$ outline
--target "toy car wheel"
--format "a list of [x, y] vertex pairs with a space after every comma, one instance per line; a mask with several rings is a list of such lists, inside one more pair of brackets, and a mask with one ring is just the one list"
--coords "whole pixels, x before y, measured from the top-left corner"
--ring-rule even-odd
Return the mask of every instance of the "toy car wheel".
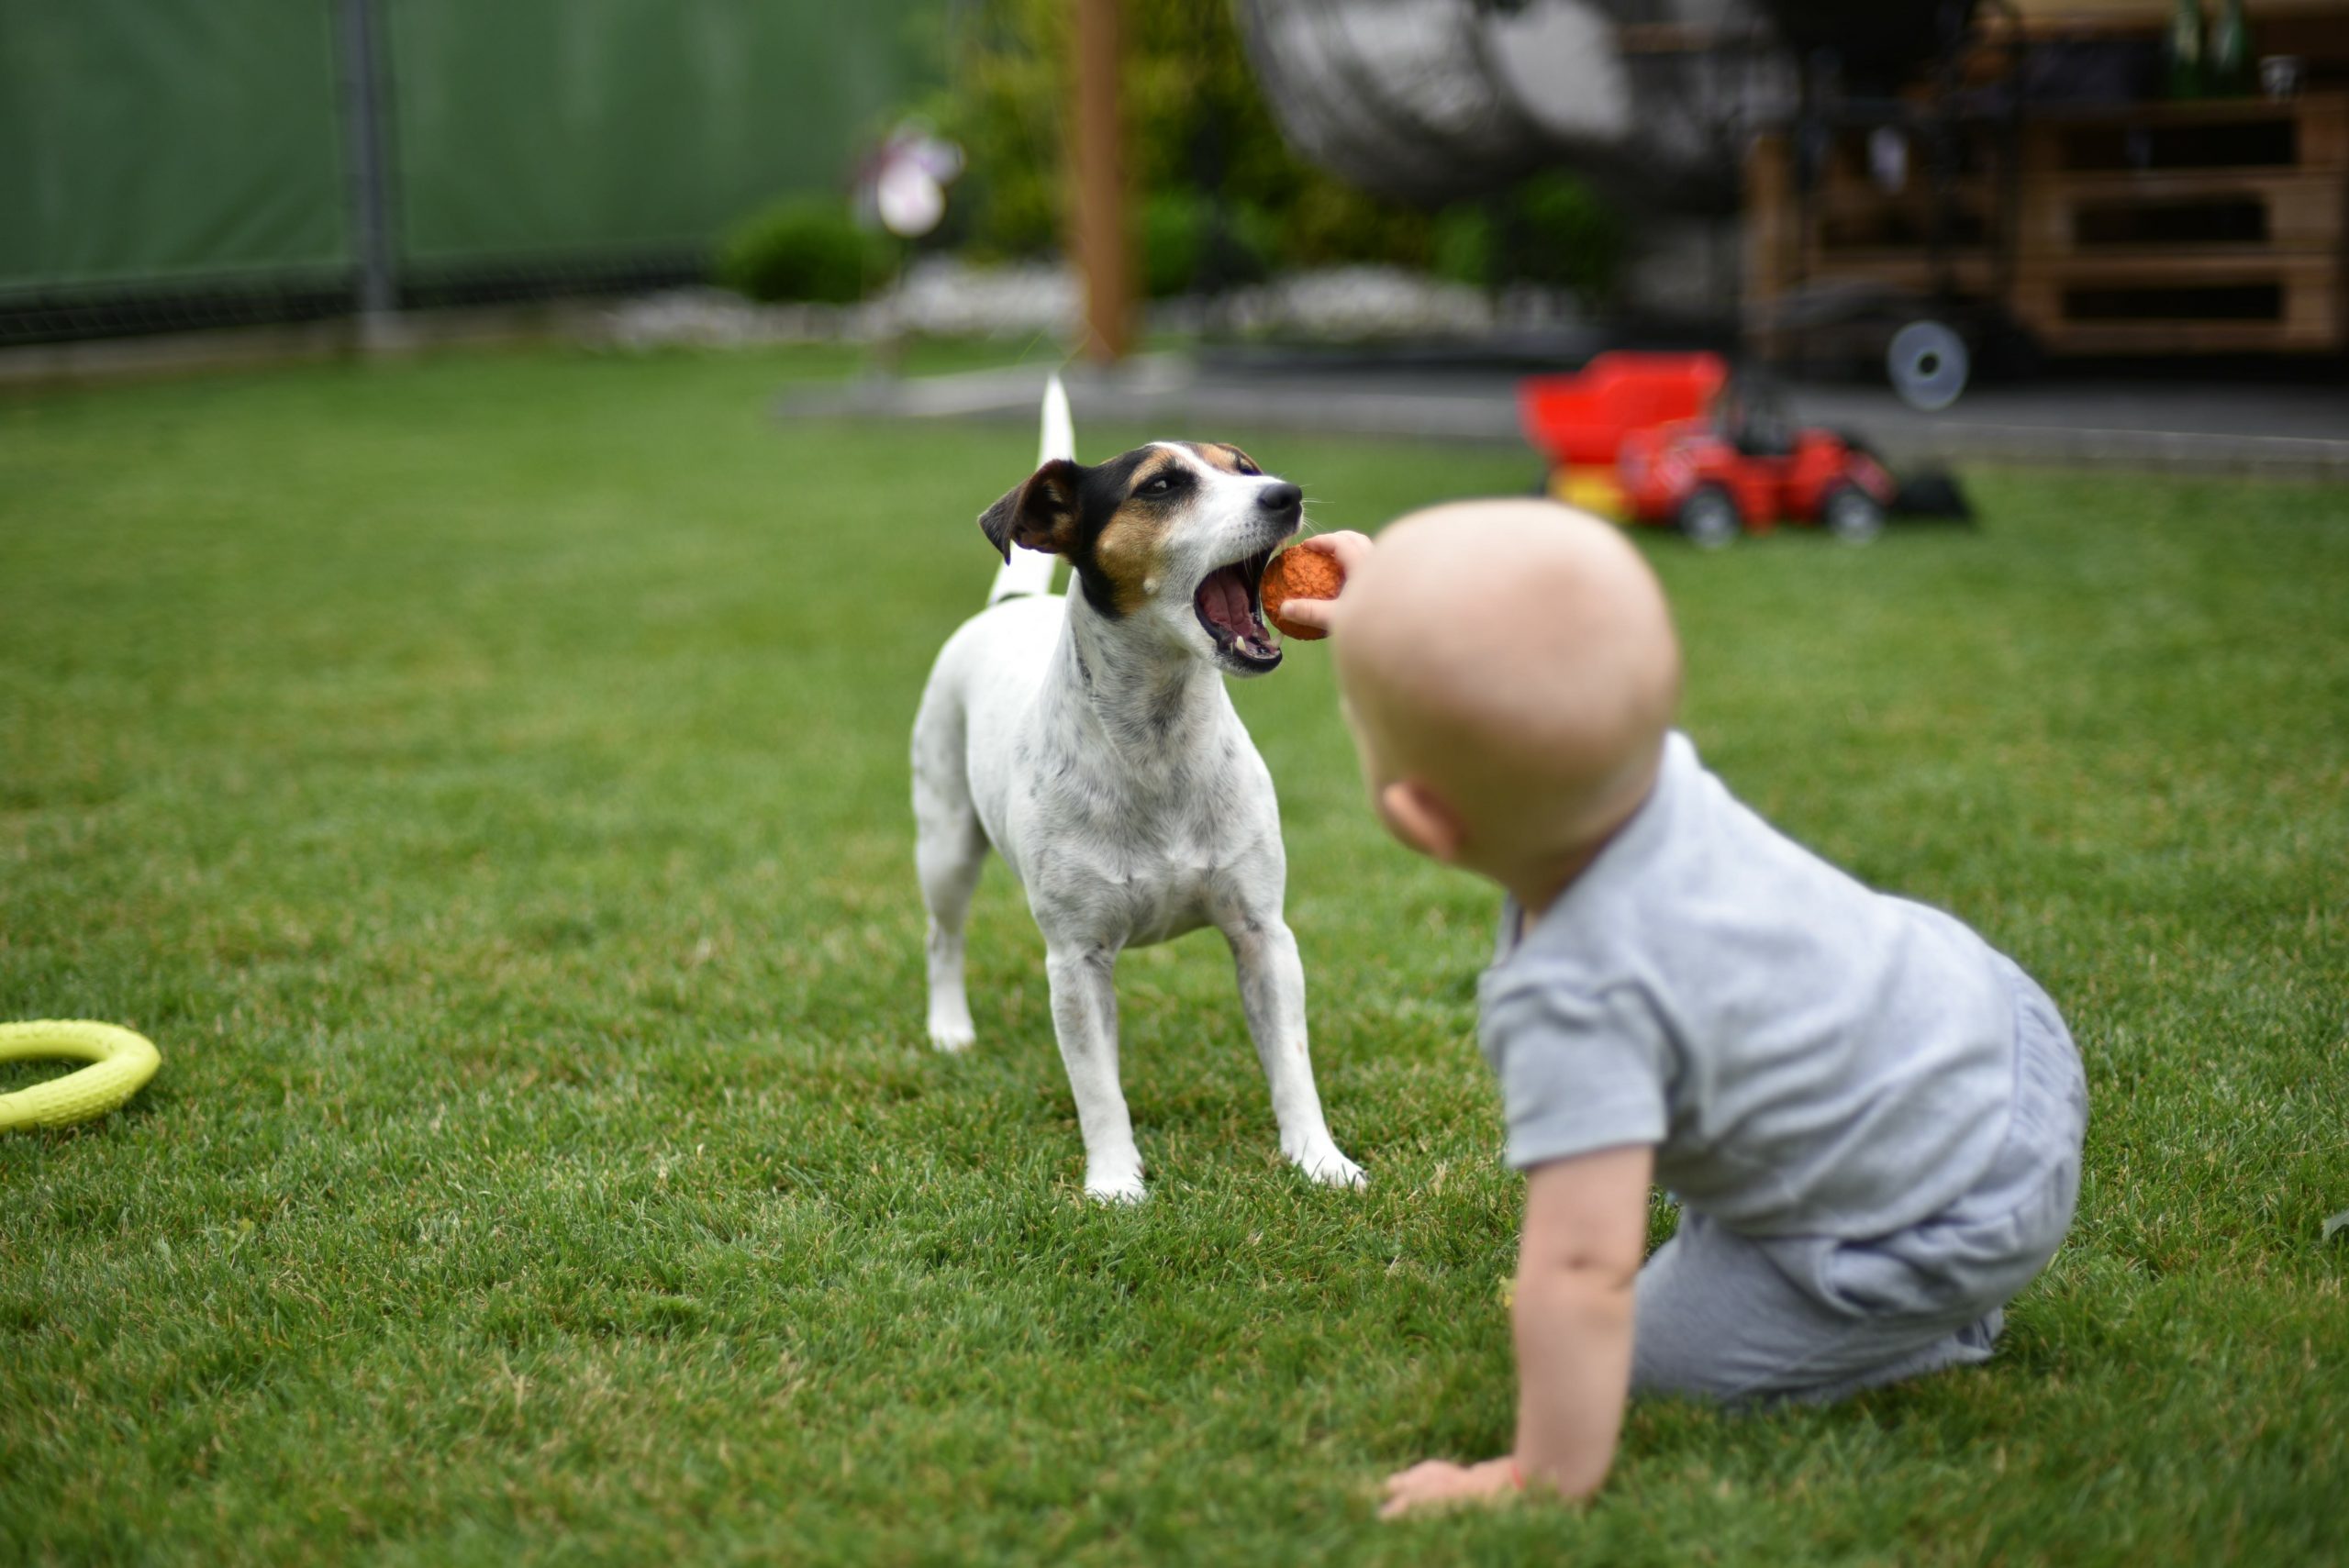
[[1742, 525], [1735, 501], [1726, 489], [1717, 484], [1706, 484], [1696, 490], [1682, 502], [1675, 515], [1676, 528], [1692, 544], [1704, 549], [1720, 549], [1734, 541]]
[[1886, 517], [1883, 506], [1855, 484], [1841, 484], [1823, 498], [1820, 510], [1820, 522], [1832, 536], [1848, 544], [1863, 544], [1873, 540], [1884, 528]]

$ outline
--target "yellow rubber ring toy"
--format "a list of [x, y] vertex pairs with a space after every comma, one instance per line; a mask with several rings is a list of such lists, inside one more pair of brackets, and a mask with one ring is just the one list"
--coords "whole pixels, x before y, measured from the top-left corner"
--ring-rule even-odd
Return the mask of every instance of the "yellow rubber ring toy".
[[123, 1105], [151, 1079], [161, 1065], [161, 1054], [150, 1040], [132, 1030], [106, 1023], [79, 1020], [40, 1020], [0, 1024], [0, 1062], [58, 1057], [82, 1059], [94, 1064], [12, 1094], [0, 1094], [0, 1131], [61, 1128], [97, 1118]]

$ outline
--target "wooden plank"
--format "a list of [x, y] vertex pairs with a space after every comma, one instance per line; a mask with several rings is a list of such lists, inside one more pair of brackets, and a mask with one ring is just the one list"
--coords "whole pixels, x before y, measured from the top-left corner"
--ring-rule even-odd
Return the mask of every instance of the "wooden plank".
[[[2050, 351], [2060, 353], [2318, 352], [2337, 350], [2344, 344], [2343, 276], [2337, 258], [2317, 257], [2262, 262], [2237, 257], [2204, 257], [2188, 270], [2175, 265], [2098, 265], [2084, 261], [2031, 265], [2017, 274], [2009, 304], [2014, 316]], [[2275, 316], [2243, 319], [2227, 313], [2199, 314], [2191, 295], [2195, 289], [2273, 286], [2279, 292]], [[2127, 292], [2139, 289], [2168, 294], [2170, 298], [2150, 300], [2143, 316], [2109, 315], [2075, 308], [2083, 291]]]
[[2295, 119], [2303, 123], [2336, 120], [2349, 108], [2349, 93], [2306, 93], [2280, 102], [2258, 96], [2151, 101], [2124, 105], [2032, 104], [2028, 110], [2028, 126], [2068, 128], [2256, 124]]
[[[1920, 180], [1898, 192], [1887, 193], [1872, 186], [1828, 185], [1814, 193], [1813, 210], [1823, 216], [1865, 216], [1890, 209], [1930, 209], [1937, 204], [1932, 187]], [[1954, 183], [1947, 198], [1956, 209], [1987, 210], [1994, 197], [1987, 181], [1971, 179]]]
[[[1938, 286], [1938, 268], [1921, 248], [1876, 250], [1820, 250], [1814, 248], [1805, 250], [1804, 276], [1812, 281], [1867, 281], [1927, 292]], [[1977, 248], [1948, 252], [1946, 259], [1951, 284], [1961, 293], [1986, 294], [1994, 284], [1995, 267], [1990, 254]]]
[[[1871, 201], [1894, 202], [1931, 199], [1934, 191], [1930, 172], [1920, 164], [1912, 161], [1905, 185], [1888, 192], [1866, 175], [1853, 172], [1832, 173], [1820, 183], [1813, 194], [1819, 200], [1843, 205], [1857, 205]], [[1949, 195], [1958, 200], [1987, 201], [1994, 193], [1992, 182], [1987, 175], [1974, 174], [1957, 176], [1950, 184]]]
[[2334, 174], [2286, 172], [2255, 174], [2179, 171], [2144, 173], [2118, 172], [2045, 175], [2026, 183], [2021, 194], [2017, 239], [2024, 250], [2055, 255], [2093, 255], [2117, 252], [2130, 245], [2199, 250], [2213, 243], [2193, 239], [2099, 242], [2080, 238], [2083, 214], [2136, 209], [2150, 215], [2165, 208], [2181, 214], [2194, 206], [2232, 202], [2254, 203], [2262, 214], [2265, 239], [2233, 242], [2231, 248], [2264, 254], [2278, 251], [2337, 250], [2349, 228], [2349, 183]]
[[1781, 282], [1790, 266], [1790, 248], [1795, 228], [1794, 194], [1788, 139], [1782, 134], [1765, 133], [1753, 139], [1744, 166], [1745, 250], [1749, 277]]
[[2061, 255], [2028, 254], [2018, 259], [2017, 280], [2043, 277], [2075, 286], [2085, 281], [2108, 282], [2119, 286], [2259, 283], [2279, 278], [2338, 278], [2342, 272], [2342, 259], [2331, 250], [2296, 253], [2162, 248], [2154, 250]]
[[[2165, 28], [2175, 14], [2175, 0], [2012, 0], [2012, 10], [2026, 28], [2064, 27], [2080, 24], [2116, 24]], [[2261, 21], [2297, 15], [2337, 13], [2342, 7], [2342, 0], [2247, 0], [2245, 14], [2254, 27]]]
[[[2349, 95], [2321, 95], [2278, 103], [2252, 98], [2132, 106], [2124, 107], [2034, 108], [2021, 129], [2020, 153], [2023, 179], [2165, 173], [2235, 174], [2242, 175], [2349, 171]], [[2233, 132], [2229, 163], [2207, 162], [2210, 149], [2203, 136]]]
[[2288, 327], [2260, 323], [2196, 322], [2114, 322], [2032, 328], [2043, 350], [2058, 355], [2138, 355], [2159, 356], [2206, 354], [2328, 354], [2339, 351], [2343, 342], [2337, 328]]
[[2299, 124], [2299, 160], [2301, 167], [2312, 170], [2349, 170], [2349, 95], [2298, 100], [2302, 109]]
[[1796, 258], [1793, 184], [1787, 138], [1778, 133], [1765, 133], [1752, 139], [1744, 167], [1743, 275], [1746, 299], [1749, 305], [1773, 300], [1791, 286]]
[[1782, 335], [1760, 327], [1769, 305], [1794, 286], [1797, 260], [1797, 227], [1789, 140], [1783, 133], [1758, 134], [1750, 143], [1744, 167], [1742, 256], [1743, 317], [1747, 323], [1746, 340], [1750, 351], [1765, 361], [1779, 361], [1791, 347]]

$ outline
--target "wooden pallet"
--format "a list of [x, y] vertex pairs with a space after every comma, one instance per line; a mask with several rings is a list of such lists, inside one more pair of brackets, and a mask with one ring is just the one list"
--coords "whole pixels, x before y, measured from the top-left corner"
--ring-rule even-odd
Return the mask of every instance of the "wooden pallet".
[[2349, 169], [2349, 95], [2321, 93], [2280, 103], [2251, 97], [2138, 105], [2121, 108], [2035, 108], [2022, 134], [2021, 153], [2023, 176], [2106, 172], [2163, 172], [2216, 169], [2329, 172]]
[[1917, 248], [1812, 250], [1804, 256], [1804, 272], [1809, 278], [1874, 283], [1918, 293], [1935, 293], [1946, 280], [1949, 287], [1962, 295], [1983, 296], [1995, 286], [1994, 261], [1987, 250], [1977, 247], [1951, 250], [1938, 261]]
[[2349, 182], [2338, 172], [2222, 171], [2052, 174], [2024, 183], [2019, 204], [2017, 240], [2025, 254], [2070, 257], [2173, 248], [2200, 251], [2224, 248], [2250, 254], [2332, 250], [2341, 245], [2349, 202]]
[[[2001, 306], [2054, 353], [2332, 352], [2349, 344], [2349, 95], [2330, 94], [2279, 104], [2246, 99], [2033, 113], [2020, 139], [2012, 237], [2001, 235], [1992, 183], [1971, 173], [1954, 183], [1940, 265], [1922, 243], [1885, 243], [1930, 232], [1932, 199], [1920, 190], [1881, 192], [1848, 150], [1831, 158], [1819, 188], [1797, 209], [1784, 137], [1758, 138], [1749, 160], [1748, 301], [1763, 306], [1798, 283], [1871, 282]], [[2003, 278], [1995, 247], [2011, 238]], [[1787, 345], [1755, 340], [1765, 353]]]
[[2061, 353], [2326, 352], [2349, 343], [2349, 313], [2343, 309], [2343, 259], [2349, 239], [2349, 96], [2325, 95], [2277, 104], [2249, 98], [2047, 117], [2023, 136], [2017, 260], [2008, 308], [2050, 350]]
[[2338, 349], [2346, 340], [2342, 263], [2336, 255], [2278, 256], [2165, 253], [2155, 256], [2103, 256], [2035, 261], [2020, 268], [2008, 300], [2010, 312], [2048, 351], [2076, 354], [2237, 352], [2322, 352]]

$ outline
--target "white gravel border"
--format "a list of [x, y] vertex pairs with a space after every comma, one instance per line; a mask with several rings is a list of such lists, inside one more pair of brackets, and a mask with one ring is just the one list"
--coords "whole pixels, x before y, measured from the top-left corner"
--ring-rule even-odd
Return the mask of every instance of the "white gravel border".
[[[856, 306], [759, 305], [713, 286], [678, 289], [630, 299], [596, 314], [583, 334], [596, 345], [634, 351], [673, 347], [725, 348], [785, 343], [869, 342], [896, 335], [1009, 339], [1046, 336], [1073, 340], [1081, 330], [1082, 298], [1075, 272], [1061, 264], [1034, 263], [979, 268], [946, 256], [919, 259], [887, 294]], [[1146, 318], [1150, 329], [1349, 341], [1431, 338], [1477, 338], [1498, 331], [1573, 325], [1583, 319], [1571, 295], [1519, 286], [1497, 295], [1387, 266], [1350, 266], [1290, 274], [1210, 298], [1191, 296], [1151, 303]]]

